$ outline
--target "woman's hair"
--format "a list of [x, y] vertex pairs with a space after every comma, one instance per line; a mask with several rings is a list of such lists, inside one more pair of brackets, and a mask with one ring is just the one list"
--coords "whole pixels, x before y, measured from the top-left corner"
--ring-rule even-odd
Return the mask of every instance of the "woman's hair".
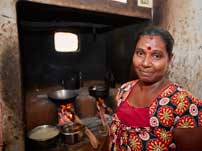
[[167, 52], [169, 57], [173, 56], [172, 55], [172, 53], [174, 42], [174, 40], [171, 34], [166, 30], [160, 27], [154, 26], [150, 26], [145, 28], [144, 29], [144, 30], [138, 33], [135, 43], [135, 47], [136, 46], [138, 41], [139, 41], [140, 37], [145, 35], [160, 36], [164, 42], [165, 43]]

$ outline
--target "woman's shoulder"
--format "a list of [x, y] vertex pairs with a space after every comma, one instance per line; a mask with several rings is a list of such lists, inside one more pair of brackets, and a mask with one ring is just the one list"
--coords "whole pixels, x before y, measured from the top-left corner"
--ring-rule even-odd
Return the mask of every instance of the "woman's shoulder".
[[137, 82], [137, 80], [132, 80], [134, 81], [129, 81], [125, 83], [122, 84], [118, 90], [118, 91], [115, 98], [116, 100], [117, 101], [118, 101], [117, 105], [119, 106], [120, 103], [124, 100], [125, 100], [125, 99], [129, 94], [133, 87]]
[[186, 102], [185, 100], [190, 101], [188, 102], [193, 103], [198, 105], [202, 105], [202, 100], [199, 99], [191, 93], [188, 89], [181, 85], [177, 83], [173, 83], [175, 82], [171, 83], [168, 87], [163, 93], [165, 96], [166, 94], [169, 95], [169, 92], [172, 100], [176, 100], [177, 103], [178, 101], [179, 105], [181, 101], [185, 101]]
[[134, 86], [137, 82], [139, 80], [134, 80], [126, 82], [121, 85], [120, 90], [127, 89]]

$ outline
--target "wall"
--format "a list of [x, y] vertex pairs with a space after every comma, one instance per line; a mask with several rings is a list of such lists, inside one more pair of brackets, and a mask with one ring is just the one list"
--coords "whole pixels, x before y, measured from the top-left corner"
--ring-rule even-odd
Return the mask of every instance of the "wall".
[[90, 10], [100, 12], [105, 12], [114, 14], [118, 14], [123, 15], [136, 17], [150, 19], [151, 17], [151, 10], [150, 8], [140, 7], [137, 6], [137, 0], [127, 0], [127, 4], [111, 0], [26, 0], [28, 1], [37, 2], [47, 4], [49, 4], [61, 6], [65, 6], [73, 8], [77, 8], [85, 10]]
[[22, 118], [23, 112], [22, 107], [21, 90], [19, 56], [18, 45], [18, 41], [16, 21], [15, 0], [1, 0], [0, 3], [0, 103], [2, 103], [3, 109], [3, 138], [5, 145], [5, 151], [24, 151], [23, 136], [23, 131]]
[[154, 13], [154, 22], [159, 25], [169, 30], [175, 39], [174, 54], [174, 59], [173, 64], [170, 71], [170, 77], [172, 80], [181, 84], [190, 90], [196, 97], [202, 98], [201, 88], [202, 86], [202, 63], [201, 65], [202, 57], [202, 27], [201, 29], [202, 22], [201, 18], [202, 14], [202, 0], [176, 0], [178, 1], [172, 0], [165, 0], [160, 2], [159, 10]]
[[33, 32], [23, 32], [21, 35], [21, 47], [23, 66], [22, 70], [24, 74], [23, 74], [25, 84], [48, 84], [62, 82], [60, 81], [70, 79], [70, 77], [74, 75], [72, 72], [82, 72], [83, 78], [86, 80], [100, 80], [104, 79], [104, 75], [106, 71], [106, 49], [105, 34], [96, 34], [95, 38], [92, 33], [79, 33], [80, 39], [80, 52], [76, 53], [59, 53], [55, 51], [54, 46], [54, 33], [46, 31], [35, 31]]

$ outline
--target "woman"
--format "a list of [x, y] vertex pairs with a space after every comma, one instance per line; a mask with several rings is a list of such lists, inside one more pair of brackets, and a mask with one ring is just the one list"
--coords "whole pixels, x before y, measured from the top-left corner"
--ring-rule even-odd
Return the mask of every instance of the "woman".
[[119, 90], [116, 98], [118, 102], [118, 106], [115, 114], [113, 117], [110, 129], [110, 150], [115, 151], [125, 150], [130, 151], [160, 151], [175, 150], [176, 147], [173, 138], [172, 130], [175, 128], [179, 128], [183, 127], [190, 128], [202, 126], [202, 102], [192, 96], [192, 94], [177, 84], [167, 79], [167, 74], [170, 63], [171, 64], [173, 56], [172, 52], [174, 41], [169, 32], [157, 27], [149, 27], [138, 35], [135, 45], [135, 49], [133, 57], [133, 66], [139, 79], [128, 82], [122, 85]]

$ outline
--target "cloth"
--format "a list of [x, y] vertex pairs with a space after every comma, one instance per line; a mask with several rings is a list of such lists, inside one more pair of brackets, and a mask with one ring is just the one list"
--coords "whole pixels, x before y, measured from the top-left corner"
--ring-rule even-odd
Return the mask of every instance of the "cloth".
[[141, 126], [142, 127], [149, 127], [149, 107], [141, 108], [134, 107], [129, 105], [129, 104], [128, 100], [127, 100], [123, 102], [117, 110], [116, 112], [118, 117], [122, 123], [123, 123], [130, 126], [135, 127]]
[[[118, 118], [117, 113], [114, 114], [110, 128], [110, 150], [113, 151], [157, 151], [155, 150], [162, 151], [175, 150], [176, 146], [173, 139], [173, 132], [172, 134], [174, 128], [187, 128], [202, 127], [202, 100], [199, 100], [193, 96], [190, 92], [183, 88], [178, 84], [172, 83], [163, 89], [156, 99], [154, 100], [149, 108], [149, 127], [143, 126], [138, 126], [134, 127]], [[137, 81], [130, 81], [130, 82], [123, 84], [118, 91], [116, 98], [118, 102], [117, 112], [119, 109], [126, 100], [127, 97]]]

